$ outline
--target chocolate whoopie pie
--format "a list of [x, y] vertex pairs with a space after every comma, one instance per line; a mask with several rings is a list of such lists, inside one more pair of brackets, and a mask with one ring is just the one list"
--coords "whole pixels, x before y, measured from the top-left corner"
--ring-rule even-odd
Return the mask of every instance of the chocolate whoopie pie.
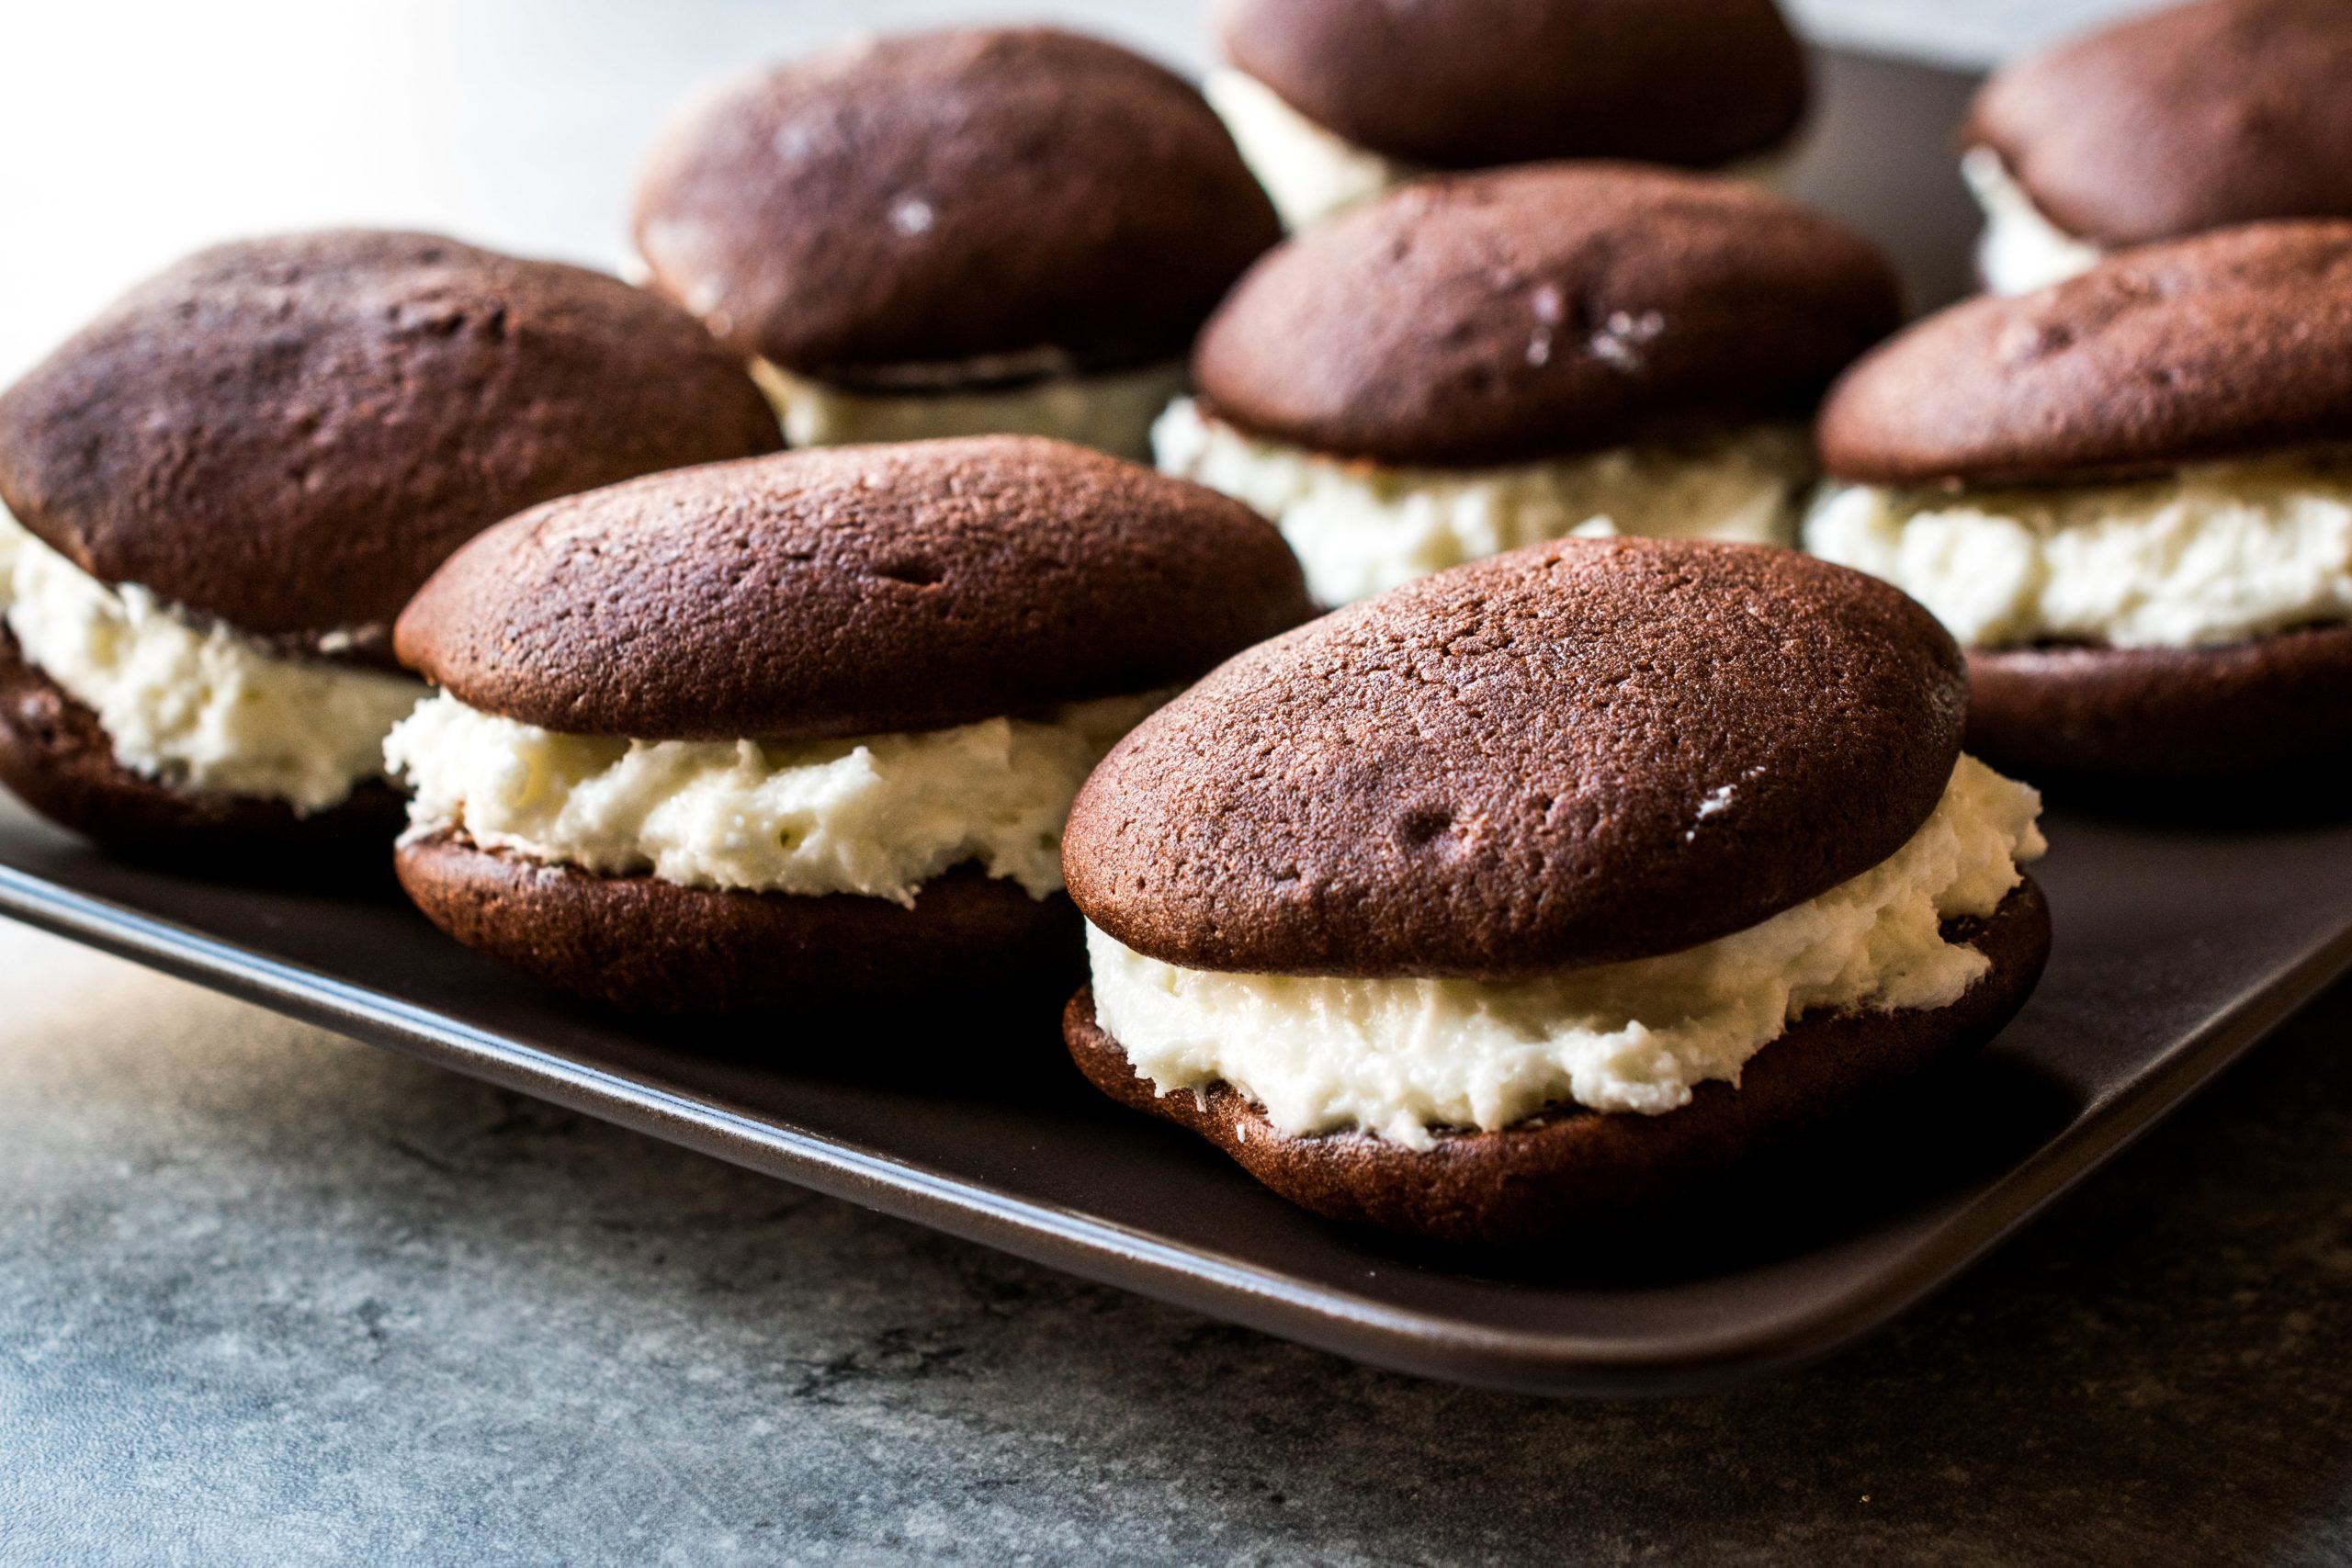
[[2261, 771], [2335, 756], [2352, 745], [2352, 221], [2255, 225], [2118, 254], [2080, 276], [2027, 297], [1971, 300], [1920, 323], [1857, 366], [1826, 401], [1817, 437], [1832, 483], [1808, 515], [1805, 544], [1817, 554], [1887, 577], [1936, 612], [1969, 649], [1973, 685], [1970, 744], [1992, 759], [2036, 773], [2185, 777]]
[[1772, 0], [1227, 0], [1218, 14], [1217, 43], [1227, 63], [1204, 85], [1291, 228], [1303, 228], [1419, 174], [1566, 158], [1617, 158], [1704, 169], [1768, 152], [1787, 140], [1804, 115], [1808, 91], [1804, 53]]
[[386, 744], [415, 796], [396, 870], [420, 908], [449, 934], [557, 986], [623, 1009], [664, 1012], [775, 1011], [881, 995], [953, 997], [1076, 960], [1078, 922], [1061, 888], [1058, 840], [1069, 801], [1101, 754], [1175, 685], [1311, 613], [1296, 570], [1272, 529], [1236, 502], [1096, 452], [1037, 437], [983, 437], [795, 453], [656, 476], [542, 506], [487, 532], [449, 559], [399, 619], [399, 655], [439, 688]]
[[664, 133], [639, 186], [634, 231], [654, 286], [695, 312], [760, 375], [796, 446], [1007, 431], [1057, 435], [1140, 457], [1151, 419], [1181, 386], [1183, 355], [1199, 324], [1240, 270], [1279, 236], [1278, 220], [1222, 126], [1193, 87], [1156, 64], [1107, 42], [1048, 28], [954, 30], [859, 40], [732, 84], [696, 100]]
[[2046, 909], [2018, 865], [2041, 852], [2036, 795], [1960, 752], [1967, 680], [1959, 649], [1924, 610], [1882, 583], [1790, 551], [1690, 541], [1595, 540], [1538, 546], [1439, 574], [1328, 616], [1234, 659], [1142, 724], [1106, 756], [1076, 800], [1063, 842], [1067, 886], [1088, 922], [1092, 979], [1066, 1012], [1066, 1043], [1085, 1075], [1112, 1097], [1201, 1132], [1277, 1192], [1320, 1213], [1449, 1241], [1521, 1244], [1605, 1231], [1670, 1212], [1765, 1147], [1798, 1139], [1987, 1040], [2024, 1001], [2048, 949]]
[[567, 265], [508, 257], [428, 234], [347, 230], [232, 243], [194, 254], [117, 302], [0, 397], [0, 777], [36, 808], [94, 840], [120, 848], [187, 854], [352, 842], [388, 846], [402, 817], [399, 797], [381, 783], [383, 736], [424, 694], [390, 663], [390, 625], [409, 595], [455, 547], [499, 518], [548, 498], [664, 468], [772, 451], [780, 440], [757, 388], [688, 314], [618, 280]]
[[1816, 472], [1804, 427], [1820, 392], [1843, 367], [1900, 321], [1899, 285], [1881, 254], [1846, 228], [1740, 182], [1626, 165], [1555, 164], [1425, 182], [1404, 188], [1283, 244], [1247, 273], [1204, 329], [1193, 356], [1197, 399], [1175, 403], [1154, 430], [1160, 467], [1245, 499], [1276, 522], [1299, 555], [1318, 602], [1342, 604], [1459, 562], [1582, 530], [1792, 543], [1800, 496]]
[[1987, 213], [1979, 269], [1996, 292], [2021, 293], [2085, 270], [2105, 252], [2260, 220], [2352, 217], [2352, 6], [2327, 0], [2199, 0], [2127, 20], [2004, 68], [1981, 89], [1962, 134], [1963, 171]]

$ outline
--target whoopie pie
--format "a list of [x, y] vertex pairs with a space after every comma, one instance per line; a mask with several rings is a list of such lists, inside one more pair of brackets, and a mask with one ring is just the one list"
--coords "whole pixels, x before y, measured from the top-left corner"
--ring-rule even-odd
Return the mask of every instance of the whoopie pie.
[[491, 523], [550, 497], [678, 465], [760, 454], [781, 444], [758, 389], [688, 314], [616, 279], [567, 265], [507, 257], [430, 234], [345, 231], [251, 240], [200, 252], [127, 295], [7, 390], [0, 408], [0, 778], [41, 812], [118, 848], [232, 858], [274, 845], [371, 842], [379, 855], [400, 828], [400, 798], [381, 783], [383, 736], [424, 694], [390, 662], [390, 625], [408, 597], [454, 547]]
[[1987, 286], [1999, 293], [2025, 292], [2082, 271], [2108, 251], [2261, 220], [2352, 216], [2352, 7], [2331, 0], [2197, 0], [2120, 23], [2004, 68], [1979, 93], [1963, 132], [1963, 172], [1987, 214], [1978, 262]]
[[1193, 360], [1197, 398], [1174, 403], [1154, 430], [1160, 467], [1242, 498], [1276, 521], [1302, 559], [1318, 602], [1342, 604], [1460, 562], [1582, 530], [1792, 543], [1801, 494], [1815, 475], [1805, 424], [1824, 387], [1900, 321], [1899, 285], [1869, 243], [1839, 225], [1741, 182], [1625, 165], [1555, 164], [1425, 182], [1406, 187], [1284, 243], [1248, 272], [1203, 332]]
[[2158, 777], [2245, 773], [2328, 758], [2352, 746], [2352, 221], [2310, 221], [2241, 228], [2115, 255], [2076, 278], [2025, 297], [1971, 300], [1920, 323], [1857, 366], [1825, 403], [1819, 446], [1832, 480], [1808, 517], [1804, 542], [1815, 553], [1885, 577], [1932, 608], [1971, 651], [1973, 750], [2033, 773]]
[[1883, 583], [1784, 549], [1687, 541], [1593, 540], [1541, 545], [1442, 573], [1329, 615], [1230, 660], [1114, 747], [1078, 796], [1063, 844], [1067, 886], [1088, 922], [1092, 978], [1066, 1011], [1066, 1043], [1083, 1073], [1110, 1096], [1203, 1134], [1277, 1192], [1320, 1213], [1454, 1242], [1526, 1243], [1608, 1229], [1672, 1210], [1761, 1149], [1805, 1134], [1990, 1037], [2023, 1003], [2049, 943], [2045, 906], [2018, 864], [2041, 852], [2037, 795], [1960, 752], [1967, 680], [1960, 651], [1928, 613]]
[[416, 796], [396, 870], [418, 906], [449, 934], [562, 987], [628, 1010], [673, 1012], [781, 1011], [875, 995], [953, 997], [1076, 958], [1078, 920], [1061, 889], [1058, 836], [1069, 800], [1100, 755], [1172, 687], [1311, 613], [1296, 568], [1269, 525], [1228, 499], [1084, 448], [1035, 437], [985, 437], [799, 452], [658, 476], [547, 504], [482, 534], [435, 573], [398, 621], [399, 655], [440, 689], [392, 734], [386, 751]]
[[861, 40], [735, 82], [694, 101], [663, 134], [638, 188], [634, 231], [655, 288], [683, 303], [756, 370], [796, 446], [998, 432], [1052, 434], [1141, 457], [1151, 419], [1181, 386], [1183, 355], [1199, 324], [1239, 271], [1279, 235], [1277, 218], [1221, 124], [1193, 86], [1153, 62], [1097, 39], [1044, 28], [951, 30]]
[[1204, 86], [1290, 228], [1303, 228], [1418, 175], [1566, 158], [1625, 159], [1702, 169], [1768, 153], [1788, 139], [1804, 115], [1808, 91], [1804, 53], [1773, 0], [1227, 0], [1217, 17], [1217, 44], [1227, 64], [1210, 74]]

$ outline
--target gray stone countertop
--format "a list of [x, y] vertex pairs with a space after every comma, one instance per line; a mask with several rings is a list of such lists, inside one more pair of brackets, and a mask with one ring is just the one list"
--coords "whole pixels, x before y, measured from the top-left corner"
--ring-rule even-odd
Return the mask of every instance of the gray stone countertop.
[[[1543, 1404], [1383, 1374], [962, 1244], [364, 1047], [12, 925], [0, 928], [0, 1563], [605, 1562], [2352, 1562], [2352, 989], [2334, 993], [2153, 1138], [1945, 1295], [1834, 1362], [1723, 1395], [1645, 1404]], [[420, 0], [298, 8], [228, 0], [219, 6], [28, 6], [12, 17], [0, 200], [17, 221], [0, 257], [0, 367], [19, 367], [121, 285], [195, 243], [241, 231], [334, 220], [425, 221], [522, 249], [614, 260], [628, 167], [662, 107], [695, 77], [839, 30], [977, 13], [970, 4]], [[1800, 9], [1833, 35], [1974, 58], [2118, 7], [2107, 0], [1814, 0]], [[1102, 2], [1051, 9], [1195, 59], [1197, 6]]]
[[0, 1563], [1150, 1562], [2269, 1563], [2352, 1562], [2352, 988], [2331, 995], [2120, 1163], [1941, 1297], [1834, 1361], [1723, 1394], [1649, 1403], [1543, 1403], [1380, 1373], [898, 1223], [291, 1022], [20, 928], [0, 925]]

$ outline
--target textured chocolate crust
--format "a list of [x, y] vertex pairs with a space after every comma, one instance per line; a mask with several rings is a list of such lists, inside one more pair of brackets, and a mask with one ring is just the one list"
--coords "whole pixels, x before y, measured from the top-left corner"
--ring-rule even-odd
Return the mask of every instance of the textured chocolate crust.
[[1560, 157], [1618, 157], [1694, 166], [1712, 165], [1774, 145], [1793, 130], [1807, 103], [1804, 55], [1773, 0], [1489, 0], [1399, 5], [1394, 0], [1228, 0], [1217, 18], [1225, 55], [1312, 119], [1362, 146], [1423, 164], [1459, 168]]
[[610, 877], [481, 849], [459, 833], [447, 832], [401, 844], [394, 860], [400, 883], [427, 918], [449, 936], [557, 987], [612, 1007], [641, 1013], [699, 1014], [805, 1011], [854, 1000], [948, 997], [1022, 984], [1079, 959], [1080, 924], [1067, 897], [1034, 899], [1018, 884], [969, 872], [953, 872], [920, 888], [912, 909], [881, 898], [843, 895], [804, 897], [692, 889], [644, 876]]
[[2120, 254], [2081, 276], [2030, 296], [1966, 300], [1920, 322], [1859, 362], [1831, 391], [1819, 416], [1818, 442], [1826, 468], [1841, 479], [1888, 484], [2045, 482], [2124, 475], [2267, 451], [2352, 442], [2352, 221], [2264, 224]]
[[2021, 1007], [2039, 978], [2051, 943], [2047, 905], [2030, 878], [1986, 920], [1948, 924], [1945, 935], [1985, 953], [1993, 968], [1953, 1005], [1928, 1012], [1807, 1014], [1750, 1061], [1736, 1089], [1718, 1080], [1698, 1086], [1689, 1105], [1657, 1117], [1556, 1108], [1495, 1132], [1442, 1132], [1427, 1152], [1357, 1132], [1296, 1136], [1277, 1130], [1254, 1102], [1227, 1084], [1162, 1095], [1135, 1073], [1120, 1045], [1095, 1022], [1091, 987], [1078, 993], [1064, 1014], [1065, 1044], [1085, 1077], [1110, 1098], [1199, 1133], [1280, 1196], [1326, 1217], [1451, 1243], [1513, 1247], [1600, 1236], [1676, 1218], [1758, 1156], [1794, 1145], [1985, 1044]]
[[397, 626], [400, 658], [471, 705], [558, 730], [666, 739], [805, 738], [929, 728], [1176, 683], [1313, 614], [1298, 566], [1274, 528], [1238, 502], [1132, 463], [1045, 438], [993, 436], [807, 451], [660, 476], [551, 503], [487, 532], [455, 556], [418, 594]]
[[200, 252], [127, 295], [0, 397], [0, 496], [21, 522], [86, 571], [108, 582], [133, 582], [254, 635], [315, 645], [318, 633], [371, 627], [380, 640], [409, 595], [458, 544], [496, 520], [540, 501], [658, 469], [772, 451], [782, 444], [774, 415], [750, 378], [682, 311], [616, 279], [571, 266], [507, 257], [425, 234], [345, 231], [241, 242]]
[[1746, 928], [1881, 863], [1910, 838], [1940, 799], [1958, 755], [1967, 697], [1962, 654], [1927, 611], [1883, 582], [1792, 551], [1629, 538], [1542, 545], [1442, 573], [1341, 611], [1232, 660], [1130, 733], [1081, 788], [1064, 836], [1064, 875], [1086, 918], [1136, 951], [1186, 967], [1299, 974], [1500, 977], [1674, 951]]
[[40, 813], [89, 840], [121, 852], [192, 861], [266, 860], [290, 852], [341, 860], [365, 852], [379, 863], [406, 820], [404, 798], [387, 784], [363, 784], [342, 805], [305, 818], [277, 799], [175, 789], [122, 767], [96, 714], [23, 659], [12, 636], [0, 627], [0, 781]]
[[1972, 685], [1967, 742], [1970, 751], [2030, 776], [2044, 773], [2157, 779], [2242, 775], [2352, 752], [2352, 626], [2295, 631], [2216, 649], [2117, 649], [2066, 647], [1970, 651]]
[[1260, 434], [1324, 452], [1402, 463], [1467, 466], [1550, 456], [1732, 422], [1806, 413], [1832, 377], [1900, 322], [1899, 284], [1871, 244], [1843, 227], [1744, 183], [1624, 166], [1549, 165], [1410, 185], [1290, 241], [1251, 268], [1204, 329], [1193, 365], [1203, 400], [1219, 418]]
[[1996, 150], [2041, 209], [2068, 231], [2110, 245], [2141, 243], [2263, 219], [2352, 216], [2352, 8], [2332, 0], [2204, 0], [2157, 10], [2014, 64], [1996, 74], [1974, 101], [1963, 139]]
[[854, 380], [862, 368], [1057, 349], [1078, 369], [1109, 370], [1182, 356], [1200, 321], [1245, 265], [1280, 236], [1279, 220], [1221, 124], [1191, 85], [1152, 62], [1100, 39], [1036, 28], [943, 31], [859, 41], [741, 81], [696, 101], [662, 136], [639, 183], [633, 226], [658, 289], [689, 305], [736, 352], [818, 376]]

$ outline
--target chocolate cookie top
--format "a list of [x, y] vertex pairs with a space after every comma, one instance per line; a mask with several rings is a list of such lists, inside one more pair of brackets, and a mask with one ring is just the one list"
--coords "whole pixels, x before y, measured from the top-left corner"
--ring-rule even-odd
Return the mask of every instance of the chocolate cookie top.
[[1334, 614], [1233, 660], [1140, 726], [1103, 761], [1078, 797], [1064, 840], [1069, 891], [1091, 920], [1139, 953], [1189, 967], [1328, 975], [1504, 977], [1679, 950], [1750, 926], [1882, 862], [1910, 838], [1940, 799], [1959, 751], [1967, 698], [1962, 654], [1928, 613], [1886, 584], [1802, 555], [1756, 547], [1630, 539], [1536, 546], [1433, 576]]
[[560, 264], [515, 259], [427, 234], [343, 231], [239, 242], [201, 252], [130, 293], [0, 396], [0, 497], [27, 527], [100, 580], [132, 583], [255, 635], [313, 647], [323, 634], [371, 631], [379, 645], [406, 598], [456, 546], [498, 519], [546, 499], [665, 468], [772, 451], [782, 444], [774, 415], [747, 375], [683, 311], [611, 277]]
[[1234, 276], [1280, 236], [1276, 215], [1216, 117], [1190, 85], [1159, 66], [1102, 40], [1043, 28], [944, 31], [861, 41], [742, 81], [695, 102], [664, 134], [639, 186], [634, 231], [657, 288], [693, 309], [734, 350], [812, 374], [854, 381], [876, 367], [1012, 355], [1086, 369], [1114, 369], [1178, 356]]
[[1220, 15], [1219, 38], [1225, 56], [1313, 120], [1365, 148], [1430, 165], [1460, 168], [1561, 157], [1619, 157], [1695, 166], [1713, 165], [1780, 142], [1802, 118], [1808, 93], [1804, 55], [1773, 0], [1231, 0]]
[[2086, 274], [2030, 296], [1969, 299], [1916, 325], [1856, 365], [1826, 400], [1817, 430], [1824, 464], [1839, 479], [1886, 484], [2041, 482], [2117, 476], [2273, 450], [2352, 441], [2352, 221], [2306, 221], [2252, 226], [2116, 254]]
[[2043, 211], [2070, 232], [2110, 245], [2137, 243], [2264, 218], [2352, 216], [2352, 7], [2330, 0], [2199, 0], [2109, 28], [1999, 72], [1979, 94], [1963, 136], [1969, 143], [1993, 148]]
[[1251, 433], [1330, 453], [1398, 463], [1468, 465], [1557, 455], [1730, 422], [1804, 412], [1843, 366], [1899, 323], [1899, 286], [1882, 255], [1846, 228], [1743, 183], [1619, 165], [1543, 165], [1410, 185], [1286, 243], [1250, 269], [1209, 322], [1194, 353], [1194, 380], [1213, 414]]
[[457, 554], [420, 592], [396, 627], [400, 658], [470, 705], [560, 731], [685, 739], [815, 738], [939, 728], [1188, 681], [1239, 649], [1295, 625], [1312, 613], [1298, 567], [1273, 527], [1231, 499], [1125, 461], [1044, 438], [995, 436], [806, 451], [662, 475], [547, 504], [489, 531]]

